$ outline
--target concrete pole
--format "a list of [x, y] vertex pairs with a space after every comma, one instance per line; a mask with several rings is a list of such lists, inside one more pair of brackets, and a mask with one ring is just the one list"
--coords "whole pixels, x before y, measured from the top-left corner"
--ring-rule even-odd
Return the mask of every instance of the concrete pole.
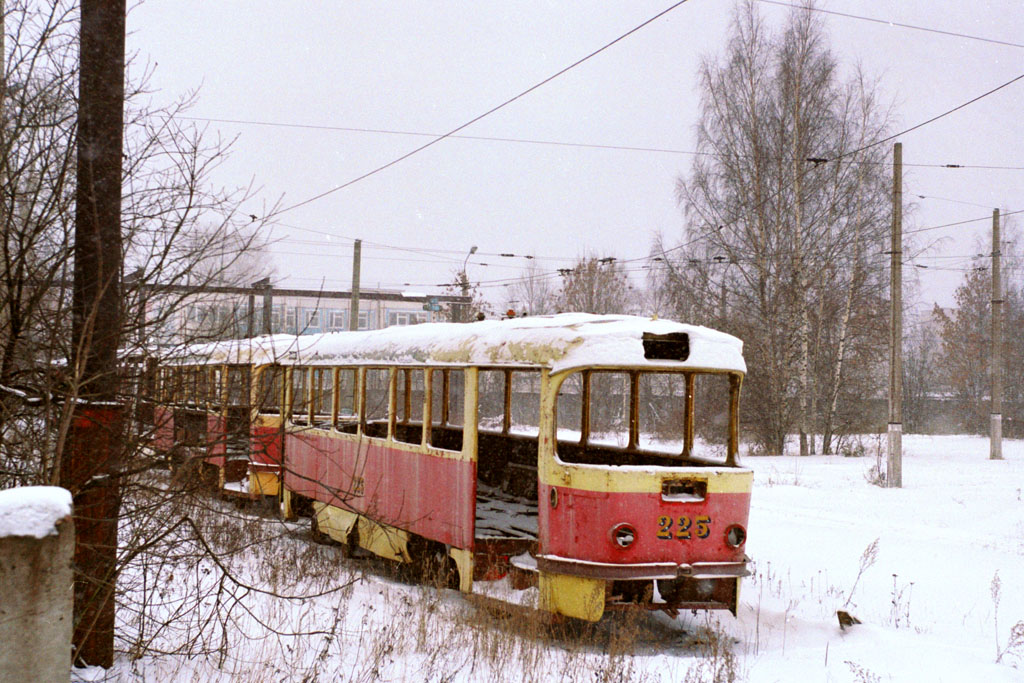
[[356, 332], [359, 328], [360, 290], [361, 250], [361, 240], [357, 239], [354, 243], [353, 252], [353, 268], [350, 307], [349, 329]]
[[1003, 300], [1001, 278], [1001, 246], [999, 210], [995, 209], [993, 213], [992, 240], [992, 275], [991, 292], [992, 338], [990, 376], [991, 385], [990, 460], [1003, 460], [1001, 445], [1002, 433], [1002, 413], [1001, 409], [1002, 397], [1002, 344]]
[[269, 278], [266, 278], [263, 287], [263, 334], [270, 335], [273, 333], [272, 326], [273, 290]]
[[886, 487], [902, 487], [902, 264], [902, 143], [895, 143], [893, 153], [893, 211], [891, 249], [891, 278], [890, 287], [891, 309], [890, 332], [890, 361], [888, 447]]
[[254, 318], [255, 312], [255, 290], [251, 290], [248, 295], [247, 299], [246, 326], [246, 338], [252, 338], [255, 334], [255, 322]]

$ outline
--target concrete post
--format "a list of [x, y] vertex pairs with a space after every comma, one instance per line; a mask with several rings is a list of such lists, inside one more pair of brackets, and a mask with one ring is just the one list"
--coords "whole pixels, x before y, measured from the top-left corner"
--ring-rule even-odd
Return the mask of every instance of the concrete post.
[[71, 493], [57, 487], [25, 487], [0, 491], [0, 597], [0, 681], [68, 681], [72, 657], [74, 528], [71, 518]]

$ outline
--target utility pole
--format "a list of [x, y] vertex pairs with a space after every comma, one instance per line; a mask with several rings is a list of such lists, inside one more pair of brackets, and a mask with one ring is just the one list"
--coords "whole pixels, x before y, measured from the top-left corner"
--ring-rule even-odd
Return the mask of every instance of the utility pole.
[[893, 210], [891, 248], [891, 273], [890, 290], [891, 306], [890, 329], [890, 362], [888, 440], [888, 451], [886, 481], [886, 487], [902, 487], [902, 270], [902, 144], [896, 142], [893, 151]]
[[359, 328], [360, 290], [361, 248], [361, 239], [356, 239], [354, 243], [353, 252], [353, 267], [350, 306], [350, 312], [349, 329], [356, 332]]
[[1001, 445], [1002, 433], [1002, 414], [1001, 410], [1002, 398], [1002, 341], [1003, 301], [1001, 281], [1001, 239], [1000, 235], [999, 210], [994, 208], [992, 230], [992, 276], [991, 291], [992, 339], [990, 376], [991, 384], [990, 460], [1003, 460]]
[[272, 324], [273, 290], [269, 276], [259, 282], [263, 288], [263, 334], [268, 335], [273, 334]]
[[74, 633], [74, 662], [108, 668], [113, 664], [115, 616], [114, 592], [117, 572], [118, 525], [122, 494], [121, 481], [124, 407], [119, 398], [117, 357], [121, 328], [122, 257], [121, 210], [126, 0], [82, 0], [80, 8], [80, 66], [78, 124], [71, 366], [73, 415], [68, 444], [60, 459], [60, 484], [72, 492], [75, 530]]

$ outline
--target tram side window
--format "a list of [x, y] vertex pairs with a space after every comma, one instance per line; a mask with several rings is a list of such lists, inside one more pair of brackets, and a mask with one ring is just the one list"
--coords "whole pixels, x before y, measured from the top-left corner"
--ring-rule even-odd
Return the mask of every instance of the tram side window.
[[314, 426], [325, 428], [331, 424], [332, 414], [332, 397], [334, 385], [333, 380], [333, 371], [329, 368], [313, 368], [313, 404]]
[[338, 371], [338, 380], [337, 387], [339, 402], [337, 420], [335, 427], [340, 431], [347, 433], [356, 433], [358, 428], [357, 401], [356, 391], [357, 385], [356, 380], [357, 376], [355, 368], [343, 368]]
[[430, 442], [433, 447], [453, 451], [462, 451], [463, 435], [465, 383], [464, 371], [460, 369], [432, 370], [431, 395], [432, 412]]
[[505, 403], [505, 390], [506, 372], [502, 370], [480, 370], [479, 377], [478, 398], [479, 402], [478, 413], [478, 423], [480, 431], [499, 432], [504, 431]]
[[583, 377], [582, 373], [574, 373], [565, 379], [560, 388], [556, 407], [557, 421], [557, 437], [559, 441], [565, 441], [580, 442], [582, 427]]
[[419, 369], [402, 369], [398, 371], [396, 401], [396, 411], [395, 440], [407, 443], [419, 445], [422, 440], [422, 430], [424, 399], [424, 371]]
[[694, 414], [695, 436], [693, 455], [717, 459], [725, 459], [727, 455], [727, 447], [730, 413], [730, 382], [727, 374], [701, 374], [696, 377]]
[[177, 404], [181, 402], [182, 388], [182, 380], [183, 368], [179, 367], [174, 367], [169, 370], [168, 375], [168, 403]]
[[449, 394], [448, 425], [455, 427], [462, 427], [464, 423], [465, 397], [465, 374], [463, 370], [449, 370]]
[[280, 366], [271, 366], [263, 369], [259, 376], [257, 391], [258, 410], [262, 413], [269, 414], [280, 414], [281, 393], [283, 382], [284, 369]]
[[249, 367], [229, 367], [227, 380], [228, 382], [228, 404], [232, 406], [248, 406], [250, 398], [249, 393], [250, 390]]
[[206, 367], [197, 368], [197, 402], [200, 406], [204, 406], [210, 402], [210, 368]]
[[291, 399], [291, 422], [298, 424], [308, 424], [309, 407], [307, 387], [308, 369], [306, 368], [294, 367], [291, 374], [292, 378], [291, 387], [292, 392]]
[[591, 376], [590, 399], [590, 443], [620, 447], [626, 447], [629, 441], [630, 378], [627, 372], [593, 372]]
[[539, 371], [512, 371], [511, 376], [510, 429], [511, 433], [532, 436], [537, 436], [539, 432], [540, 410], [540, 384], [541, 376]]
[[218, 367], [214, 367], [209, 369], [209, 380], [207, 390], [207, 399], [210, 405], [211, 409], [216, 410], [220, 408], [222, 401], [222, 370]]
[[390, 370], [386, 368], [368, 368], [365, 373], [366, 383], [365, 396], [364, 433], [369, 436], [381, 438], [387, 438], [390, 374]]

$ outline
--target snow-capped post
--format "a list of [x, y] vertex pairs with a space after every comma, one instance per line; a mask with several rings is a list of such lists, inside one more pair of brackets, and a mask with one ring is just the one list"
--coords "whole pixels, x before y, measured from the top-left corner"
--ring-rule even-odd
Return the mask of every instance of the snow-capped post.
[[117, 564], [117, 533], [122, 491], [120, 478], [124, 416], [124, 408], [120, 401], [117, 358], [121, 329], [122, 254], [121, 211], [126, 0], [82, 0], [80, 10], [80, 64], [78, 118], [71, 369], [68, 391], [75, 402], [68, 444], [61, 457], [60, 482], [73, 495], [75, 524], [74, 661], [109, 668], [113, 662], [114, 632], [114, 594]]
[[902, 487], [902, 481], [902, 274], [901, 270], [902, 244], [902, 144], [896, 142], [893, 151], [893, 189], [890, 296], [891, 300], [890, 337], [890, 372], [889, 395], [888, 446], [887, 469], [885, 487]]
[[47, 681], [68, 680], [71, 658], [71, 643], [73, 623], [72, 562], [74, 547], [74, 527], [71, 520], [71, 495], [67, 490], [57, 487], [24, 487], [0, 491], [0, 632], [0, 681]]

